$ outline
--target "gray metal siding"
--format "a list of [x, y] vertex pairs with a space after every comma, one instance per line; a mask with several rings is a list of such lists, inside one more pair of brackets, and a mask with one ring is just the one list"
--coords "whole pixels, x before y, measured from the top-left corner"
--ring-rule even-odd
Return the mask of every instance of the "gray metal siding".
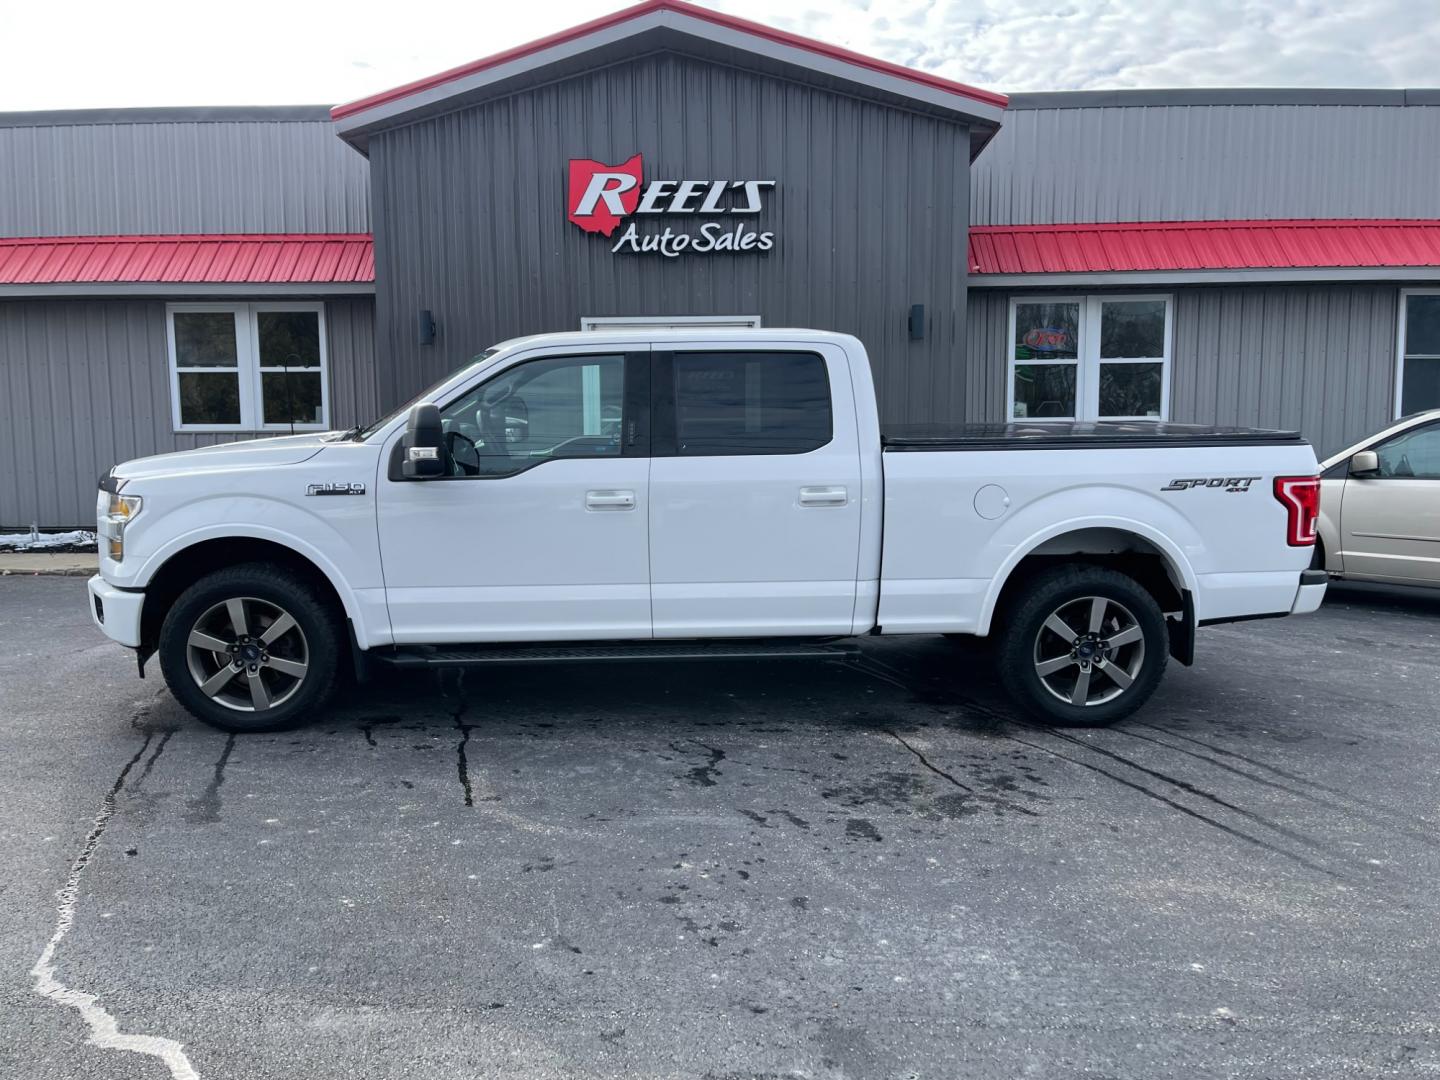
[[[93, 526], [96, 479], [112, 464], [138, 457], [253, 437], [247, 433], [177, 433], [172, 430], [164, 300], [0, 300], [0, 508], [0, 527]], [[376, 416], [371, 302], [367, 297], [326, 302], [332, 423], [344, 427]]]
[[327, 299], [325, 307], [331, 422], [336, 428], [344, 428], [376, 419], [382, 414], [374, 344], [374, 300], [369, 297]]
[[1007, 392], [1006, 334], [1008, 327], [1008, 302], [1011, 294], [1001, 291], [972, 289], [968, 293], [967, 344], [964, 363], [967, 385], [964, 418], [967, 422], [1002, 422], [1005, 418], [1005, 407]]
[[1433, 180], [1440, 153], [1440, 106], [1178, 104], [1174, 105], [1018, 109], [1007, 112], [1002, 128], [974, 165], [970, 218], [973, 225], [1205, 219], [1305, 218], [1440, 218], [1440, 190]]
[[[661, 53], [372, 136], [370, 146], [376, 229], [378, 343], [385, 358], [383, 397], [396, 403], [497, 340], [518, 334], [575, 329], [586, 315], [760, 314], [767, 326], [811, 326], [859, 334], [874, 354], [883, 411], [888, 418], [946, 419], [963, 407], [968, 131], [964, 126], [697, 59]], [[772, 253], [696, 256], [614, 255], [606, 238], [583, 233], [565, 218], [566, 160], [581, 156], [616, 163], [642, 151], [647, 178], [773, 178], [778, 182], [763, 214], [745, 223], [777, 232], [777, 248]], [[906, 320], [912, 303], [926, 304], [928, 327], [924, 341], [909, 341]], [[416, 345], [416, 312], [432, 310], [439, 332], [434, 346]]]
[[[1171, 417], [1176, 421], [1299, 430], [1313, 443], [1319, 456], [1326, 456], [1386, 425], [1393, 416], [1398, 287], [1380, 284], [1208, 287], [1169, 290], [1174, 294]], [[969, 302], [969, 357], [967, 381], [974, 391], [967, 406], [966, 419], [997, 421], [1004, 419], [1008, 304], [1013, 293], [999, 290], [971, 290]]]
[[364, 159], [337, 138], [329, 121], [261, 120], [193, 122], [6, 124], [0, 118], [0, 236], [198, 233], [369, 232], [368, 168]]
[[1323, 457], [1384, 426], [1393, 417], [1398, 289], [1389, 285], [1325, 285], [1188, 289], [1176, 291], [1174, 359], [1172, 373], [1172, 416], [1175, 420], [1300, 430]]

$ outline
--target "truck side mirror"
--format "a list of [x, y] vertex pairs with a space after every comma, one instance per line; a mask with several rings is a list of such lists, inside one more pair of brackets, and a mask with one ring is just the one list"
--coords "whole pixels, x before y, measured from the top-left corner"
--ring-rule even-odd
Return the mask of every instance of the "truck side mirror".
[[446, 471], [443, 444], [443, 429], [438, 407], [430, 402], [416, 405], [411, 409], [401, 443], [402, 452], [401, 471], [405, 479], [425, 479], [444, 475]]
[[1352, 455], [1349, 461], [1349, 474], [1353, 477], [1374, 477], [1379, 475], [1379, 463], [1378, 454], [1371, 450], [1363, 450]]

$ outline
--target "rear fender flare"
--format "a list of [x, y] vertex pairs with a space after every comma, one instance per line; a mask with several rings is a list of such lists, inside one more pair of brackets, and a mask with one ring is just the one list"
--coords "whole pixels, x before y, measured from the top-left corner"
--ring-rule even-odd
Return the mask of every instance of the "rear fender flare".
[[981, 636], [988, 635], [1002, 590], [1017, 566], [1029, 555], [1048, 540], [1085, 529], [1102, 528], [1131, 533], [1150, 543], [1161, 552], [1181, 588], [1194, 594], [1197, 590], [1197, 577], [1189, 560], [1181, 549], [1171, 538], [1152, 526], [1134, 519], [1111, 516], [1094, 516], [1072, 519], [1049, 526], [1030, 535], [1014, 547], [993, 577], [982, 606], [976, 632]]

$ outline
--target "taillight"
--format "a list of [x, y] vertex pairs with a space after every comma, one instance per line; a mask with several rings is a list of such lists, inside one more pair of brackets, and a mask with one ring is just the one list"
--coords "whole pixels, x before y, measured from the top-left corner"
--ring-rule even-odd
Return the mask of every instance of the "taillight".
[[1314, 476], [1298, 477], [1275, 477], [1273, 487], [1274, 495], [1287, 509], [1287, 541], [1290, 546], [1313, 546], [1316, 540], [1316, 533], [1320, 504], [1320, 479]]

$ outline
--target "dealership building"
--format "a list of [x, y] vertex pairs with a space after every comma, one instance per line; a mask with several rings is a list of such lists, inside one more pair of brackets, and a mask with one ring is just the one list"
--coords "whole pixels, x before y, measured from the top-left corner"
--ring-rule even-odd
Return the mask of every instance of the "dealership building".
[[1416, 409], [1440, 406], [1440, 90], [1216, 90], [1031, 93], [1006, 97], [678, 2], [655, 0], [549, 38], [334, 110], [314, 107], [134, 109], [0, 114], [0, 529], [92, 522], [96, 476], [116, 461], [235, 439], [354, 425], [373, 419], [498, 340], [529, 333], [623, 325], [805, 326], [854, 333], [869, 347], [885, 422], [1146, 418], [1299, 429], [1325, 454]]

